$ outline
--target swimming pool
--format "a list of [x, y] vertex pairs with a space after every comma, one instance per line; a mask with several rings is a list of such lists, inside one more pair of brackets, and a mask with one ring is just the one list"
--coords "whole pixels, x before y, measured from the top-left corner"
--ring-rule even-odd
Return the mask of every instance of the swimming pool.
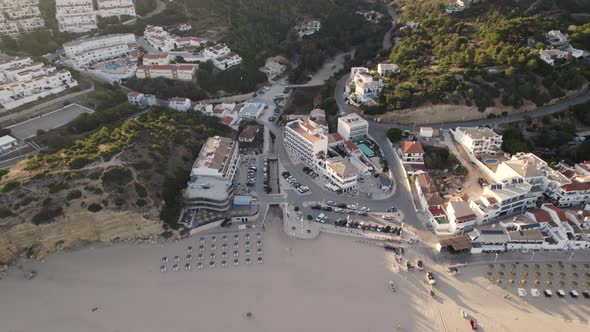
[[358, 144], [359, 149], [368, 157], [370, 158], [374, 156], [375, 155], [373, 151], [367, 146], [364, 144]]
[[105, 69], [112, 71], [116, 71], [120, 69], [121, 67], [122, 66], [113, 63], [109, 63], [105, 65]]
[[495, 164], [499, 161], [496, 159], [487, 159], [483, 161], [485, 162], [483, 163], [491, 164]]

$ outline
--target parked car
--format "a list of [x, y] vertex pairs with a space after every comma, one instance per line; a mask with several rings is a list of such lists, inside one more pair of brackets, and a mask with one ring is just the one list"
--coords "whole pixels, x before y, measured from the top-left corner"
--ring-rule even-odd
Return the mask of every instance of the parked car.
[[330, 206], [334, 206], [335, 204], [335, 202], [333, 201], [328, 201], [326, 204]]
[[391, 215], [384, 215], [381, 217], [385, 220], [394, 220], [394, 217]]
[[316, 210], [321, 210], [322, 208], [322, 206], [318, 204], [311, 206], [311, 209]]
[[333, 208], [329, 206], [326, 206], [321, 209], [324, 211], [333, 211]]

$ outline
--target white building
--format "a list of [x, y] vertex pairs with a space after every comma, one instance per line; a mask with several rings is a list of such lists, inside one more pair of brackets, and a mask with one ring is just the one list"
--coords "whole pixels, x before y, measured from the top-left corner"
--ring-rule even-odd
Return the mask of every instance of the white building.
[[358, 106], [362, 104], [373, 103], [375, 98], [379, 96], [384, 86], [383, 81], [375, 81], [371, 75], [369, 69], [364, 67], [352, 67], [350, 76], [345, 88], [345, 95], [348, 96], [348, 101], [352, 104]]
[[115, 34], [81, 39], [63, 44], [64, 51], [68, 61], [74, 68], [86, 68], [103, 61], [126, 56], [135, 51], [137, 46], [136, 42], [135, 35], [131, 34]]
[[565, 62], [569, 53], [568, 52], [557, 49], [549, 49], [547, 50], [541, 50], [539, 51], [540, 59], [548, 64], [552, 66], [555, 66], [556, 62], [561, 63]]
[[501, 151], [502, 140], [502, 136], [496, 133], [492, 130], [488, 128], [468, 128], [458, 127], [452, 132], [456, 141], [462, 145], [467, 153], [475, 156], [488, 155], [495, 155]]
[[343, 192], [349, 191], [357, 187], [357, 179], [358, 171], [356, 167], [347, 160], [341, 157], [334, 157], [326, 160], [326, 174], [332, 184], [338, 187]]
[[136, 16], [133, 0], [96, 0], [98, 13], [101, 17], [122, 16]]
[[153, 47], [161, 51], [166, 52], [171, 52], [174, 48], [174, 39], [170, 36], [168, 32], [163, 29], [162, 27], [158, 26], [147, 25], [144, 31], [144, 37], [147, 42]]
[[418, 141], [400, 141], [400, 155], [402, 162], [413, 163], [424, 163], [424, 151], [420, 142]]
[[46, 75], [38, 76], [28, 80], [16, 82], [8, 83], [0, 86], [0, 105], [7, 109], [12, 109], [33, 101], [46, 97], [50, 95], [59, 93], [67, 89], [77, 86], [78, 82], [72, 77], [69, 71], [65, 70], [59, 70]]
[[337, 132], [341, 135], [344, 140], [355, 140], [359, 139], [366, 138], [368, 134], [368, 123], [366, 120], [354, 113], [352, 113], [338, 118], [338, 127]]
[[175, 98], [171, 98], [168, 107], [174, 109], [178, 111], [184, 112], [188, 111], [191, 107], [191, 99], [187, 98], [173, 97]]
[[168, 65], [172, 59], [172, 56], [168, 53], [154, 54], [150, 53], [143, 56], [143, 65]]
[[265, 66], [259, 69], [261, 71], [266, 74], [269, 81], [274, 79], [283, 75], [287, 67], [288, 60], [281, 56], [274, 56], [276, 57], [271, 57], [266, 60]]
[[242, 59], [238, 54], [231, 52], [227, 54], [211, 60], [217, 69], [221, 70], [225, 70], [231, 67], [241, 64], [242, 60]]
[[163, 77], [168, 79], [190, 81], [194, 79], [196, 74], [196, 65], [179, 64], [174, 65], [139, 65], [136, 74], [137, 78], [142, 79]]
[[0, 137], [0, 152], [4, 152], [18, 145], [18, 141], [13, 137], [9, 135], [5, 135], [5, 136]]
[[128, 102], [135, 105], [141, 105], [144, 97], [144, 94], [139, 92], [132, 91], [127, 94]]
[[522, 214], [527, 207], [528, 195], [532, 186], [525, 182], [519, 182], [517, 178], [515, 182], [505, 183], [496, 183], [485, 187], [483, 192], [479, 199], [470, 201], [470, 207], [475, 214], [478, 224], [485, 224], [517, 214]]
[[379, 63], [377, 67], [377, 71], [380, 76], [387, 76], [391, 74], [391, 73], [395, 73], [399, 72], [399, 66], [396, 64], [391, 64]]
[[231, 51], [229, 47], [225, 44], [220, 43], [215, 45], [208, 47], [203, 50], [203, 55], [208, 58], [211, 59], [215, 59], [221, 57], [230, 53]]
[[39, 0], [0, 0], [0, 35], [16, 35], [23, 32], [28, 32], [45, 27], [45, 23], [41, 15], [39, 8]]
[[327, 155], [328, 143], [328, 139], [319, 125], [312, 121], [308, 120], [302, 120], [298, 119], [290, 122], [285, 125], [284, 142], [285, 146], [292, 152], [308, 164], [317, 169], [324, 169], [324, 162]]
[[432, 127], [420, 127], [419, 136], [423, 138], [432, 138], [434, 135], [434, 131]]
[[233, 180], [237, 171], [240, 158], [238, 142], [225, 137], [214, 136], [209, 138], [203, 146], [191, 169], [190, 179], [183, 194], [184, 203], [187, 208], [217, 211], [226, 211], [230, 209], [233, 196]]
[[249, 120], [255, 120], [259, 118], [264, 110], [265, 106], [264, 104], [258, 103], [247, 103], [243, 105], [243, 107], [239, 110], [238, 115], [239, 113], [239, 118]]
[[548, 32], [547, 31], [546, 38], [548, 43], [552, 46], [557, 47], [561, 47], [569, 45], [570, 41], [570, 38], [568, 34], [564, 33], [563, 33], [559, 30], [552, 30]]
[[93, 0], [56, 0], [56, 18], [58, 22], [58, 27], [61, 32], [66, 32], [83, 33], [97, 28], [97, 14], [94, 8]]
[[321, 22], [318, 20], [314, 19], [310, 19], [303, 22], [303, 23], [296, 27], [297, 35], [298, 33], [299, 38], [302, 38], [306, 36], [312, 35], [319, 31], [321, 28]]
[[474, 212], [463, 200], [458, 199], [449, 201], [444, 207], [445, 214], [447, 215], [449, 222], [449, 231], [453, 233], [458, 233], [471, 231], [475, 224], [476, 218], [477, 218]]

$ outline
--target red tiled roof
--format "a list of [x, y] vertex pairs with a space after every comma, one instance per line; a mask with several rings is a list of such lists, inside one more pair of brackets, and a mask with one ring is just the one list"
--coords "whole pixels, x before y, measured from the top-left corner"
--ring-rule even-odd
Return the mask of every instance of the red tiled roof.
[[327, 121], [326, 121], [322, 119], [318, 119], [313, 121], [315, 122], [319, 125], [321, 126], [325, 126], [327, 127], [328, 125]]
[[343, 140], [343, 137], [338, 133], [335, 133], [331, 134], [331, 135], [334, 141], [338, 142], [339, 141]]
[[135, 97], [139, 96], [140, 94], [141, 96], [141, 93], [133, 91], [129, 93], [128, 96]]
[[563, 222], [567, 221], [567, 218], [564, 212], [564, 211], [559, 208], [558, 208], [552, 204], [544, 204], [543, 207], [545, 207], [555, 212], [557, 215], [559, 219], [559, 221]]
[[350, 140], [346, 140], [345, 142], [344, 140], [344, 144], [347, 150], [348, 149], [350, 151], [355, 151], [359, 150], [358, 146], [351, 141]]
[[400, 143], [400, 147], [403, 153], [406, 154], [412, 153], [413, 154], [421, 154], [425, 153], [419, 141], [403, 141], [401, 142]]
[[233, 118], [229, 116], [224, 117], [221, 121], [223, 123], [227, 125], [229, 125], [233, 122]]
[[429, 207], [428, 209], [433, 216], [443, 216], [445, 215], [444, 211], [440, 208], [432, 206], [433, 207]]
[[550, 222], [552, 219], [550, 214], [546, 211], [539, 208], [534, 208], [527, 211], [528, 212], [529, 212], [534, 216], [536, 221], [539, 222]]
[[562, 190], [567, 191], [565, 192], [578, 191], [583, 191], [590, 190], [590, 182], [579, 182], [574, 180], [572, 183], [561, 186]]

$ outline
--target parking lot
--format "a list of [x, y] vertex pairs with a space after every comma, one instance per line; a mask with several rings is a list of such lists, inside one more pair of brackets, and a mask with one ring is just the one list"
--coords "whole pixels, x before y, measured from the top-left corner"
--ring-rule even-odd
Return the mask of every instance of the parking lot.
[[257, 157], [254, 155], [243, 155], [236, 177], [235, 191], [237, 195], [246, 195], [253, 191], [257, 181], [256, 177], [257, 165]]
[[11, 135], [22, 140], [36, 136], [38, 130], [42, 130], [46, 131], [57, 128], [66, 124], [73, 120], [78, 116], [84, 113], [93, 113], [93, 110], [77, 104], [70, 104], [60, 109], [40, 116], [15, 125], [7, 128], [11, 129]]
[[305, 193], [309, 192], [309, 188], [307, 186], [303, 186], [299, 181], [298, 179], [291, 175], [289, 171], [285, 171], [281, 173], [282, 177], [293, 190], [301, 194], [305, 194]]

